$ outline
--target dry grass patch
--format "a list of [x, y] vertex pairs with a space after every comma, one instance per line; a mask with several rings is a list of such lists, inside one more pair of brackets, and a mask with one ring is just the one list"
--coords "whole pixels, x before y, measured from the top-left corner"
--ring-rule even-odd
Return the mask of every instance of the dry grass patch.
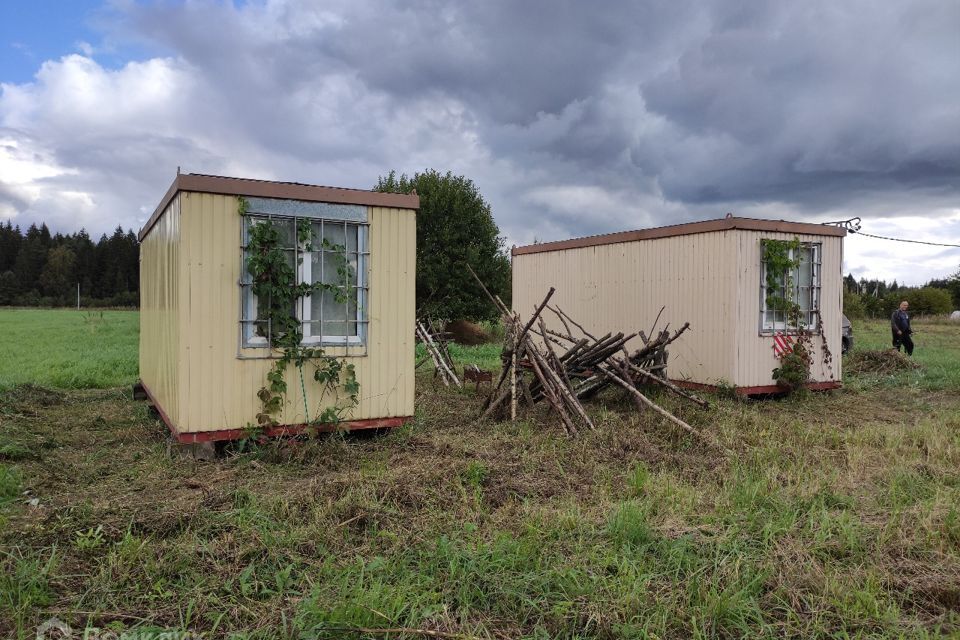
[[720, 398], [705, 412], [660, 397], [664, 405], [736, 452], [726, 460], [616, 393], [606, 393], [588, 406], [598, 430], [570, 441], [543, 411], [519, 423], [476, 423], [480, 397], [436, 386], [428, 374], [420, 379], [414, 423], [388, 433], [331, 436], [232, 449], [212, 463], [168, 459], [162, 426], [121, 390], [53, 392], [22, 386], [0, 400], [0, 463], [7, 474], [0, 538], [0, 635], [31, 638], [37, 624], [54, 613], [78, 627], [187, 629], [219, 637], [277, 638], [385, 637], [344, 628], [408, 626], [481, 638], [748, 637], [938, 637], [960, 632], [956, 601], [960, 580], [960, 400], [956, 393], [909, 388], [897, 394], [868, 386], [777, 401], [749, 402]]

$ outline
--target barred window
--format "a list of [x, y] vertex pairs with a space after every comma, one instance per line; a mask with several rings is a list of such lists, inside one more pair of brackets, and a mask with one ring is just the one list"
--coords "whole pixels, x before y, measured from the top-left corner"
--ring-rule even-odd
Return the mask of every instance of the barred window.
[[302, 323], [303, 344], [328, 345], [354, 345], [365, 344], [368, 319], [367, 310], [368, 291], [366, 273], [369, 253], [367, 249], [368, 225], [340, 220], [310, 219], [310, 238], [308, 242], [297, 242], [298, 217], [247, 215], [244, 219], [243, 242], [242, 316], [241, 321], [244, 347], [266, 347], [269, 343], [273, 328], [265, 317], [269, 302], [258, 300], [253, 290], [251, 277], [247, 269], [249, 231], [252, 225], [271, 224], [279, 231], [287, 262], [296, 273], [298, 282], [313, 284], [321, 283], [334, 286], [318, 290], [293, 302], [290, 314]]
[[761, 262], [760, 285], [760, 332], [769, 334], [779, 332], [787, 333], [796, 331], [797, 327], [792, 326], [789, 311], [783, 304], [777, 304], [777, 301], [788, 300], [798, 304], [800, 324], [805, 328], [812, 331], [816, 329], [820, 298], [821, 278], [821, 245], [817, 243], [801, 243], [798, 256], [792, 248], [789, 255], [792, 260], [799, 258], [799, 265], [779, 278], [778, 286], [772, 286], [768, 281], [768, 260], [764, 246]]

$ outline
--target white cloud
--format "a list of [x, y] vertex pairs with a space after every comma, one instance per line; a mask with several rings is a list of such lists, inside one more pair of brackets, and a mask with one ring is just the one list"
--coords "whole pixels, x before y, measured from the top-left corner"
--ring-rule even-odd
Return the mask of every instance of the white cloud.
[[[960, 192], [960, 97], [948, 84], [960, 70], [941, 45], [950, 42], [951, 2], [925, 2], [923, 9], [886, 7], [870, 11], [830, 5], [828, 25], [821, 5], [772, 5], [747, 13], [723, 3], [690, 6], [633, 3], [605, 13], [573, 2], [562, 11], [506, 2], [446, 4], [442, 10], [418, 3], [270, 1], [245, 3], [116, 3], [102, 42], [77, 42], [78, 54], [43, 62], [31, 83], [0, 85], [0, 218], [47, 222], [56, 230], [111, 231], [117, 224], [136, 228], [147, 218], [177, 169], [368, 188], [386, 171], [451, 170], [474, 179], [511, 244], [735, 215], [819, 221], [862, 216], [865, 232], [960, 243], [955, 203]], [[846, 264], [856, 275], [921, 280], [956, 270], [958, 254], [852, 236], [847, 241]], [[98, 51], [121, 51], [126, 42], [154, 54], [113, 69], [98, 62]], [[895, 41], [896, 51], [873, 45]]]
[[[849, 235], [845, 242], [845, 267], [858, 278], [896, 280], [901, 284], [919, 285], [935, 278], [941, 278], [954, 273], [960, 268], [960, 248], [953, 248], [900, 242], [875, 238], [854, 233]], [[871, 220], [862, 223], [862, 231], [873, 235], [935, 243], [960, 244], [960, 209], [954, 209], [932, 220], [918, 217], [901, 217]]]

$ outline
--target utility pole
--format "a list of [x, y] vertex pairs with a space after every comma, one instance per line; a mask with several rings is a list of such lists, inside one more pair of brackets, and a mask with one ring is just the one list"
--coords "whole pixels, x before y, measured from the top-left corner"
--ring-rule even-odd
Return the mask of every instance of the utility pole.
[[78, 281], [77, 286], [77, 307], [76, 307], [79, 312], [80, 308], [80, 284]]

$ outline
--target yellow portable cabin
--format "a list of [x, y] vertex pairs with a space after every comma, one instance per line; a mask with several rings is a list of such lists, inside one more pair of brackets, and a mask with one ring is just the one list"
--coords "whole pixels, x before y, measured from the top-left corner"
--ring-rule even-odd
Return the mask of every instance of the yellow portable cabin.
[[[140, 385], [178, 442], [191, 443], [237, 439], [257, 425], [262, 406], [257, 394], [280, 353], [269, 347], [246, 265], [246, 246], [251, 224], [270, 223], [291, 239], [287, 247], [300, 282], [316, 283], [331, 277], [330, 259], [345, 260], [350, 264], [349, 296], [333, 298], [324, 292], [301, 299], [294, 313], [303, 326], [303, 341], [353, 365], [360, 391], [357, 402], [337, 426], [352, 429], [398, 426], [414, 414], [414, 359], [416, 211], [420, 205], [418, 196], [298, 184], [179, 173], [139, 235], [141, 268]], [[297, 432], [310, 423], [333, 397], [311, 379], [302, 384], [296, 366], [286, 367], [287, 394], [274, 425], [265, 430], [268, 435]], [[303, 243], [291, 231], [307, 220], [313, 242]]]
[[669, 323], [674, 329], [689, 321], [691, 328], [669, 349], [668, 376], [685, 387], [734, 386], [740, 394], [758, 394], [779, 391], [771, 372], [779, 365], [774, 349], [774, 336], [794, 332], [788, 324], [785, 311], [768, 307], [767, 264], [762, 240], [799, 241], [796, 269], [790, 280], [806, 326], [814, 334], [810, 388], [823, 389], [841, 386], [842, 256], [844, 229], [828, 225], [732, 217], [517, 247], [512, 250], [513, 308], [523, 316], [530, 313], [551, 286], [557, 289], [552, 301], [595, 333], [649, 331], [661, 310], [659, 326]]

